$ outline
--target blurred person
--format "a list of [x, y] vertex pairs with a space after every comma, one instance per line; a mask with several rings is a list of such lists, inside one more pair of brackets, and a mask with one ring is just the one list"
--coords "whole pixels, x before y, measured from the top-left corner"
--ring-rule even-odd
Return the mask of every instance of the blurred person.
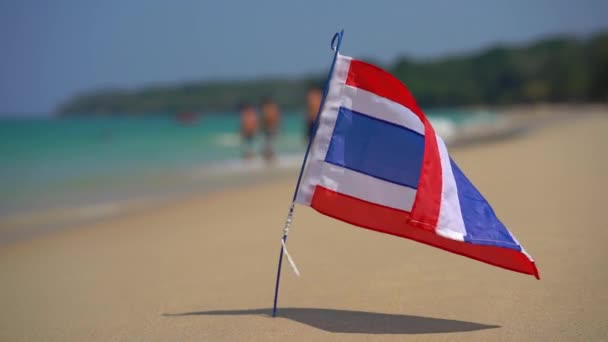
[[315, 85], [310, 87], [307, 92], [306, 100], [307, 102], [306, 125], [306, 136], [309, 141], [312, 136], [315, 122], [321, 103], [323, 95], [323, 91], [321, 87]]
[[241, 127], [241, 137], [243, 145], [243, 159], [251, 159], [255, 156], [253, 148], [254, 139], [258, 129], [258, 115], [256, 110], [253, 105], [248, 103], [244, 103], [239, 106], [240, 113]]
[[275, 156], [275, 140], [279, 130], [281, 115], [278, 104], [271, 98], [266, 98], [262, 103], [262, 120], [264, 139], [265, 139], [264, 144], [263, 156], [268, 161], [274, 160]]

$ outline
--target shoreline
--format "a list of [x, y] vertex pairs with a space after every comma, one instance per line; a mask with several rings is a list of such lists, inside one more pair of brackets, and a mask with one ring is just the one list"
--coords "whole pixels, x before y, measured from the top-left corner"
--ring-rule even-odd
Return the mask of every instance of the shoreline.
[[[279, 160], [270, 166], [258, 158], [252, 161], [232, 160], [191, 168], [171, 177], [182, 182], [175, 186], [165, 186], [165, 191], [156, 191], [93, 201], [79, 201], [78, 205], [38, 208], [3, 215], [0, 219], [0, 247], [14, 242], [52, 233], [90, 223], [94, 223], [121, 216], [161, 207], [171, 203], [192, 197], [203, 196], [240, 187], [266, 183], [291, 177], [296, 178], [303, 155], [293, 154], [279, 156]], [[605, 109], [604, 106], [591, 105], [585, 106], [523, 106], [512, 108], [494, 108], [498, 116], [497, 120], [479, 123], [470, 127], [455, 127], [452, 135], [444, 138], [450, 151], [471, 146], [475, 146], [505, 139], [513, 139], [550, 125], [572, 120], [585, 114], [578, 115], [572, 114], [573, 110], [587, 112]]]
[[[250, 163], [243, 172], [231, 172], [218, 165], [210, 165], [192, 169], [183, 176], [192, 178], [191, 183], [195, 183], [197, 179], [202, 179], [204, 184], [197, 184], [193, 189], [179, 190], [174, 189], [171, 193], [161, 193], [102, 201], [94, 201], [74, 206], [29, 210], [0, 217], [0, 247], [24, 240], [72, 229], [85, 224], [93, 224], [116, 218], [170, 205], [175, 202], [241, 188], [279, 180], [292, 176], [297, 177], [298, 164], [291, 166], [289, 157], [286, 165], [276, 165], [269, 167], [264, 166], [260, 163]], [[242, 177], [247, 171], [248, 177]]]

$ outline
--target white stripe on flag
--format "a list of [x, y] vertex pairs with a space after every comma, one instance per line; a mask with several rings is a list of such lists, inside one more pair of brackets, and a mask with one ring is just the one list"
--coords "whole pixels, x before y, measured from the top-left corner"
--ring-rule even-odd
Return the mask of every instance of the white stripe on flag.
[[436, 233], [444, 237], [456, 240], [463, 241], [466, 231], [461, 211], [456, 184], [452, 169], [448, 152], [444, 142], [438, 135], [436, 135], [442, 172], [442, 188], [440, 210], [437, 225]]
[[338, 54], [331, 77], [324, 105], [318, 121], [318, 127], [309, 153], [308, 160], [303, 173], [301, 184], [296, 196], [296, 202], [305, 205], [310, 206], [315, 186], [319, 183], [321, 172], [334, 129], [339, 109], [342, 105], [343, 96], [342, 94], [350, 66], [351, 58]]
[[357, 112], [405, 127], [424, 135], [424, 125], [415, 113], [406, 107], [400, 104], [362, 89], [357, 88], [345, 84], [343, 94], [344, 98], [342, 106]]
[[323, 163], [319, 185], [331, 190], [353, 197], [369, 202], [405, 211], [411, 211], [416, 195], [416, 190], [405, 186], [395, 184], [329, 163]]

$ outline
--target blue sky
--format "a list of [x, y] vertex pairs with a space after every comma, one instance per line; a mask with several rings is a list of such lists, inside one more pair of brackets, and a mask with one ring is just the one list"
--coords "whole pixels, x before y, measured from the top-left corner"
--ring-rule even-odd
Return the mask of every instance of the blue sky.
[[577, 1], [547, 0], [525, 1], [521, 0], [501, 1], [474, 0], [452, 1], [338, 1], [323, 0], [291, 1], [282, 0], [234, 1], [84, 0], [1, 0], [0, 5], [0, 114], [39, 115], [53, 111], [57, 105], [76, 93], [110, 87], [134, 88], [152, 84], [176, 83], [189, 80], [250, 78], [271, 75], [296, 75], [325, 69], [330, 61], [329, 39], [337, 29], [345, 28], [345, 35], [342, 50], [346, 55], [370, 57], [385, 63], [401, 55], [424, 58], [479, 49], [494, 43], [520, 43], [551, 34], [565, 33], [583, 35], [608, 28], [608, 1], [597, 0]]

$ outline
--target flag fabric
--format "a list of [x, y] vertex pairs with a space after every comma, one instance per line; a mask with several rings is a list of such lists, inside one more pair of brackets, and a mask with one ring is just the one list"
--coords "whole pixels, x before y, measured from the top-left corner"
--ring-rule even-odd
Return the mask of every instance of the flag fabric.
[[413, 240], [503, 268], [539, 277], [534, 261], [496, 216], [489, 204], [450, 157], [443, 140], [438, 136], [406, 87], [397, 79], [382, 69], [361, 61], [338, 54], [326, 90], [326, 97], [318, 119], [317, 125], [296, 197], [297, 203], [309, 206], [321, 213], [360, 227]]

